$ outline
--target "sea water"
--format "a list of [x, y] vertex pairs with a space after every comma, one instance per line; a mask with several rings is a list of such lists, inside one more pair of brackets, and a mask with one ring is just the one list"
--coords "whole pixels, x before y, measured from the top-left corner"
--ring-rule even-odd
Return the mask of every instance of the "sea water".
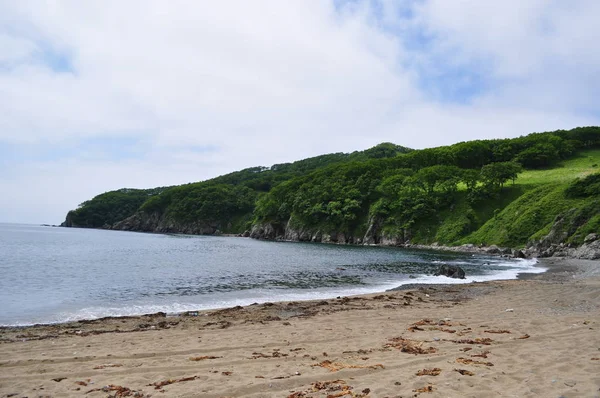
[[[136, 315], [161, 311], [169, 313], [216, 308], [272, 301], [320, 299], [349, 295], [379, 292], [410, 283], [463, 283], [516, 278], [519, 273], [545, 271], [535, 265], [535, 260], [521, 260], [479, 255], [380, 247], [258, 241], [247, 238], [138, 233], [117, 231], [45, 227], [32, 225], [0, 224], [0, 325], [24, 325], [61, 322], [110, 316]], [[461, 280], [432, 276], [442, 263], [460, 265], [465, 271], [468, 278]]]

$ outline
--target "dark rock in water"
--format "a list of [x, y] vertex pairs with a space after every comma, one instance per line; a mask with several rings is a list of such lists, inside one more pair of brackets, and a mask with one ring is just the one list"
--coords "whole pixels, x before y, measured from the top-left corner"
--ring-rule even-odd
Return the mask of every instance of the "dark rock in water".
[[442, 264], [434, 275], [436, 276], [440, 276], [440, 275], [452, 278], [459, 279], [465, 279], [465, 274], [464, 270], [460, 267], [455, 265]]
[[486, 253], [493, 254], [500, 254], [502, 253], [500, 248], [499, 247], [495, 245], [491, 245], [486, 249], [485, 250]]
[[522, 250], [513, 250], [512, 252], [512, 256], [515, 258], [526, 258], [526, 256], [523, 252]]

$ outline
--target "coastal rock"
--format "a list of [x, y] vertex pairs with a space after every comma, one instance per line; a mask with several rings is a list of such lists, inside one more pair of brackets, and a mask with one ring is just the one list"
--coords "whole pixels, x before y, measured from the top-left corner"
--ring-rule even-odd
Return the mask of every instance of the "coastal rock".
[[576, 211], [576, 209], [571, 209], [566, 212], [558, 215], [555, 219], [550, 231], [541, 241], [542, 246], [549, 246], [553, 244], [558, 244], [564, 242], [574, 231], [575, 226], [569, 221], [573, 219], [573, 215]]
[[253, 225], [250, 235], [251, 238], [263, 240], [275, 240], [278, 234], [276, 229], [273, 224], [269, 223], [265, 223], [263, 224], [257, 224]]
[[298, 222], [291, 216], [286, 224], [283, 233], [282, 240], [289, 241], [311, 242], [316, 242], [315, 238], [318, 232], [311, 229]]
[[595, 240], [589, 243], [585, 243], [578, 248], [571, 251], [571, 256], [575, 258], [583, 259], [594, 260], [600, 259], [600, 240]]
[[587, 244], [595, 241], [598, 240], [599, 237], [598, 234], [594, 233], [589, 233], [584, 239], [584, 244]]
[[318, 231], [312, 236], [311, 241], [314, 242], [321, 242], [322, 240], [322, 235], [321, 231]]
[[526, 258], [526, 257], [525, 253], [521, 250], [513, 249], [511, 252], [512, 257], [517, 258], [522, 258], [520, 259]]
[[486, 249], [485, 250], [486, 253], [491, 254], [501, 254], [501, 251], [499, 247], [495, 245], [491, 245]]
[[112, 225], [111, 229], [118, 230], [147, 232], [170, 233], [176, 233], [202, 235], [212, 235], [219, 231], [219, 224], [209, 224], [205, 222], [189, 222], [187, 223], [177, 222], [167, 217], [162, 216], [157, 213], [136, 212], [134, 215]]
[[450, 278], [461, 279], [465, 279], [465, 274], [464, 270], [460, 267], [455, 265], [441, 264], [434, 276], [445, 276]]
[[379, 244], [383, 246], [398, 246], [402, 244], [403, 243], [400, 237], [391, 235], [382, 235], [380, 239]]
[[142, 213], [136, 213], [134, 215], [114, 224], [112, 229], [119, 230], [134, 231], [151, 232], [155, 232], [158, 227], [160, 223], [160, 215], [157, 213], [150, 214]]
[[65, 221], [60, 224], [61, 227], [76, 228], [81, 227], [74, 222], [73, 221], [73, 211], [69, 211], [66, 216]]
[[555, 254], [556, 250], [556, 247], [553, 245], [543, 250], [539, 255], [539, 257], [544, 257], [542, 258], [551, 257]]
[[381, 228], [382, 224], [382, 220], [376, 217], [371, 216], [368, 222], [368, 227], [366, 232], [363, 238], [363, 244], [368, 245], [372, 245], [380, 243], [380, 239], [379, 232]]

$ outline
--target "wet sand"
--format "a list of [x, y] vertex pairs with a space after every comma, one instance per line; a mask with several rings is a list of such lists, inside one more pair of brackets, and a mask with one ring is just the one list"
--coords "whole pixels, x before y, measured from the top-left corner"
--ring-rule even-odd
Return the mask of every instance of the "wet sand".
[[563, 259], [544, 259], [542, 265], [550, 267], [548, 273], [524, 276], [521, 280], [478, 283], [466, 285], [431, 285], [379, 294], [306, 302], [281, 302], [170, 316], [158, 314], [137, 317], [115, 318], [55, 325], [0, 329], [0, 397], [146, 397], [150, 396], [181, 397], [440, 397], [600, 397], [600, 262]]

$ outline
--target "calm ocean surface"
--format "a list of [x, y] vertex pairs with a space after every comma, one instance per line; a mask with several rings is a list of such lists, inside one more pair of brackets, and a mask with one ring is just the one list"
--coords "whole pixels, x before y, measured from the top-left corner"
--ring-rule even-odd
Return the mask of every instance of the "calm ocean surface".
[[[378, 292], [409, 283], [457, 283], [515, 278], [519, 272], [543, 272], [532, 260], [511, 260], [493, 257], [376, 247], [355, 247], [319, 244], [266, 242], [242, 238], [149, 234], [113, 231], [59, 228], [26, 225], [0, 224], [0, 325], [24, 325], [163, 311], [168, 313], [249, 304], [256, 302], [328, 298], [344, 295]], [[458, 264], [465, 269], [468, 278], [463, 281], [431, 276], [440, 263]]]

